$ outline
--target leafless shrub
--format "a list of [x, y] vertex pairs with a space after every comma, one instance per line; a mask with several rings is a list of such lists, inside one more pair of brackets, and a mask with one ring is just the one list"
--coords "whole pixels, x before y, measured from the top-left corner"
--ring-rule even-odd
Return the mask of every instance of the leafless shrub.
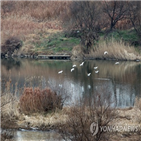
[[21, 112], [28, 114], [28, 113], [37, 112], [48, 112], [49, 110], [53, 110], [57, 108], [61, 109], [63, 105], [61, 96], [59, 95], [58, 95], [49, 88], [43, 89], [45, 90], [40, 90], [39, 88], [35, 88], [34, 90], [31, 88], [25, 88], [23, 93], [21, 97], [20, 96], [20, 100], [19, 104]]
[[7, 52], [8, 56], [11, 56], [14, 51], [19, 49], [22, 45], [22, 44], [21, 40], [16, 37], [11, 37], [9, 38], [5, 41], [4, 46], [3, 44], [1, 48], [2, 52], [2, 53], [6, 54]]
[[[114, 107], [111, 107], [111, 100], [110, 96], [112, 95], [106, 93], [106, 92], [101, 93], [97, 92], [97, 94], [93, 96], [89, 99], [81, 101], [79, 105], [72, 107], [70, 111], [67, 114], [69, 115], [69, 119], [65, 125], [60, 126], [60, 132], [64, 138], [65, 139], [67, 140], [68, 139], [76, 141], [93, 141], [108, 140], [107, 136], [109, 135], [100, 130], [100, 126], [106, 126], [113, 120], [117, 117], [117, 114]], [[99, 129], [96, 135], [94, 136], [92, 136], [92, 135], [94, 131], [90, 131], [90, 127], [92, 123], [96, 123], [98, 125], [98, 129]]]

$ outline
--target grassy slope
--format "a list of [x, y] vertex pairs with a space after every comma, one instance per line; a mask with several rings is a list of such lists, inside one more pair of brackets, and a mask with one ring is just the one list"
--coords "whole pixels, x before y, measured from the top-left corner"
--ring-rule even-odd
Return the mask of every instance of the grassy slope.
[[[64, 36], [66, 35], [61, 31], [56, 32], [52, 30], [54, 32], [50, 33], [49, 32], [43, 33], [39, 33], [29, 40], [34, 40], [34, 42], [31, 42], [26, 40], [24, 43], [23, 50], [25, 46], [32, 46], [32, 47], [31, 51], [28, 47], [28, 52], [38, 52], [40, 54], [51, 54], [62, 53], [66, 53], [71, 54], [73, 47], [81, 43], [79, 38], [71, 37], [68, 38]], [[109, 34], [107, 37], [108, 40], [114, 39], [116, 41], [121, 41], [121, 40], [127, 44], [131, 45], [133, 43], [139, 40], [134, 30], [130, 31], [131, 30], [123, 30], [121, 31], [115, 31]], [[101, 38], [98, 43], [105, 41], [102, 39], [105, 35], [104, 33], [102, 34], [100, 34], [100, 38]], [[137, 51], [139, 51], [138, 49]]]
[[40, 38], [40, 42], [38, 43], [34, 43], [36, 53], [37, 52], [43, 52], [50, 53], [54, 54], [63, 52], [67, 53], [71, 53], [73, 46], [78, 45], [80, 41], [79, 40], [81, 39], [70, 37], [71, 38], [67, 38], [63, 35], [65, 34], [61, 32], [57, 32], [59, 33], [52, 34], [48, 37], [44, 38], [41, 34]]

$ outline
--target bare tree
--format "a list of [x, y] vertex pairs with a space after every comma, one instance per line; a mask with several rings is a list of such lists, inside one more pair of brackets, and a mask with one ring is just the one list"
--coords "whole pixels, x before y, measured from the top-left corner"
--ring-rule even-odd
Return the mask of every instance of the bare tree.
[[100, 29], [100, 22], [99, 24], [100, 15], [99, 17], [100, 11], [99, 2], [89, 1], [73, 1], [70, 6], [70, 16], [71, 28], [73, 30], [77, 30], [77, 32], [81, 34], [80, 35], [82, 45], [86, 46], [87, 50], [88, 51], [91, 46], [98, 40], [98, 33]]
[[141, 11], [141, 2], [139, 1], [133, 1], [135, 2], [130, 2], [129, 5], [129, 17], [135, 30], [139, 37], [141, 37], [141, 13], [140, 15]]
[[126, 17], [128, 10], [128, 6], [126, 1], [104, 1], [103, 4], [103, 12], [109, 17], [110, 23], [110, 31], [112, 31], [118, 21], [121, 20]]

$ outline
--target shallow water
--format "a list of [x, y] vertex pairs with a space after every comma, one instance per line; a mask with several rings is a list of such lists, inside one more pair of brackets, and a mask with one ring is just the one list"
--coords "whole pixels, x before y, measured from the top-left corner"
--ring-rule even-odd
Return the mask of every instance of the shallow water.
[[40, 141], [53, 141], [57, 140], [60, 141], [64, 141], [59, 134], [54, 131], [47, 132], [43, 131], [16, 131], [15, 133], [14, 140], [17, 141], [27, 141], [31, 140], [30, 141], [32, 140], [37, 141], [35, 140]]
[[21, 129], [20, 131], [18, 130], [19, 131], [13, 130], [5, 130], [1, 131], [4, 132], [6, 131], [7, 133], [8, 135], [8, 133], [13, 135], [13, 138], [11, 138], [15, 141], [56, 141], [54, 140], [59, 141], [64, 141], [59, 133], [56, 132], [52, 130], [53, 131], [45, 131], [29, 130]]
[[[99, 61], [93, 60], [85, 61], [83, 66], [80, 66], [80, 61], [73, 62], [73, 61], [49, 60], [33, 60], [23, 59], [21, 60], [2, 60], [1, 64], [2, 84], [2, 92], [6, 84], [4, 80], [8, 80], [10, 76], [12, 81], [13, 87], [11, 87], [11, 91], [15, 92], [14, 91], [16, 87], [15, 83], [18, 82], [17, 85], [18, 89], [17, 94], [18, 98], [21, 94], [22, 89], [24, 85], [44, 88], [50, 85], [54, 90], [59, 91], [66, 94], [70, 96], [70, 99], [65, 104], [75, 104], [81, 98], [87, 98], [99, 91], [103, 95], [110, 95], [115, 105], [122, 108], [127, 107], [134, 106], [135, 98], [141, 96], [141, 62], [127, 61], [121, 61], [118, 65], [114, 65], [116, 61]], [[99, 73], [95, 73], [94, 67], [98, 66]], [[76, 65], [75, 69], [71, 72], [72, 65]], [[64, 72], [60, 74], [57, 73], [61, 70]], [[90, 76], [86, 75], [91, 72]]]
[[[105, 98], [106, 96], [111, 98], [116, 106], [123, 108], [133, 106], [135, 101], [135, 97], [141, 97], [141, 62], [132, 62], [124, 61], [119, 63], [119, 65], [115, 65], [115, 61], [85, 61], [83, 66], [81, 66], [79, 61], [74, 62], [70, 61], [50, 60], [32, 60], [24, 59], [22, 60], [2, 60], [1, 64], [2, 84], [2, 92], [6, 91], [5, 90], [6, 82], [9, 78], [12, 80], [11, 83], [10, 91], [18, 97], [22, 94], [22, 92], [24, 85], [44, 88], [48, 86], [55, 90], [70, 96], [69, 100], [64, 104], [74, 104], [78, 102], [82, 98], [86, 99], [90, 97], [98, 92]], [[29, 141], [33, 140], [50, 141], [59, 140], [64, 141], [61, 137], [57, 132], [53, 131], [45, 131], [47, 132], [34, 130], [31, 131], [22, 129], [21, 131], [14, 131], [14, 141]], [[98, 66], [99, 73], [95, 73], [94, 67]], [[77, 65], [73, 72], [71, 72], [72, 65]], [[61, 70], [64, 72], [60, 74], [57, 73]], [[90, 76], [86, 75], [91, 72]], [[18, 89], [16, 90], [16, 85]]]

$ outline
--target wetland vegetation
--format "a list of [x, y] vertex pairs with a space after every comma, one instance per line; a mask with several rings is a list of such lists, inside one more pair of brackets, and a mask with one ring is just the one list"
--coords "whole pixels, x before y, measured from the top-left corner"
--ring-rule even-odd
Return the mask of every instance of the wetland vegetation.
[[[109, 140], [114, 141], [121, 140], [140, 140], [141, 134], [141, 42], [141, 26], [140, 22], [141, 2], [137, 1], [85, 1], [81, 2], [73, 1], [1, 1], [1, 96], [1, 140], [34, 140], [38, 139], [47, 140], [64, 140], [101, 141]], [[117, 126], [124, 126], [128, 125], [135, 128], [132, 130], [109, 132], [99, 130], [95, 136], [91, 136], [94, 134], [94, 128], [92, 123], [98, 123], [98, 127]], [[39, 59], [37, 55], [70, 55], [72, 60], [59, 60]], [[29, 58], [25, 60], [24, 55], [36, 56], [36, 59]], [[58, 73], [60, 71], [63, 73]]]

